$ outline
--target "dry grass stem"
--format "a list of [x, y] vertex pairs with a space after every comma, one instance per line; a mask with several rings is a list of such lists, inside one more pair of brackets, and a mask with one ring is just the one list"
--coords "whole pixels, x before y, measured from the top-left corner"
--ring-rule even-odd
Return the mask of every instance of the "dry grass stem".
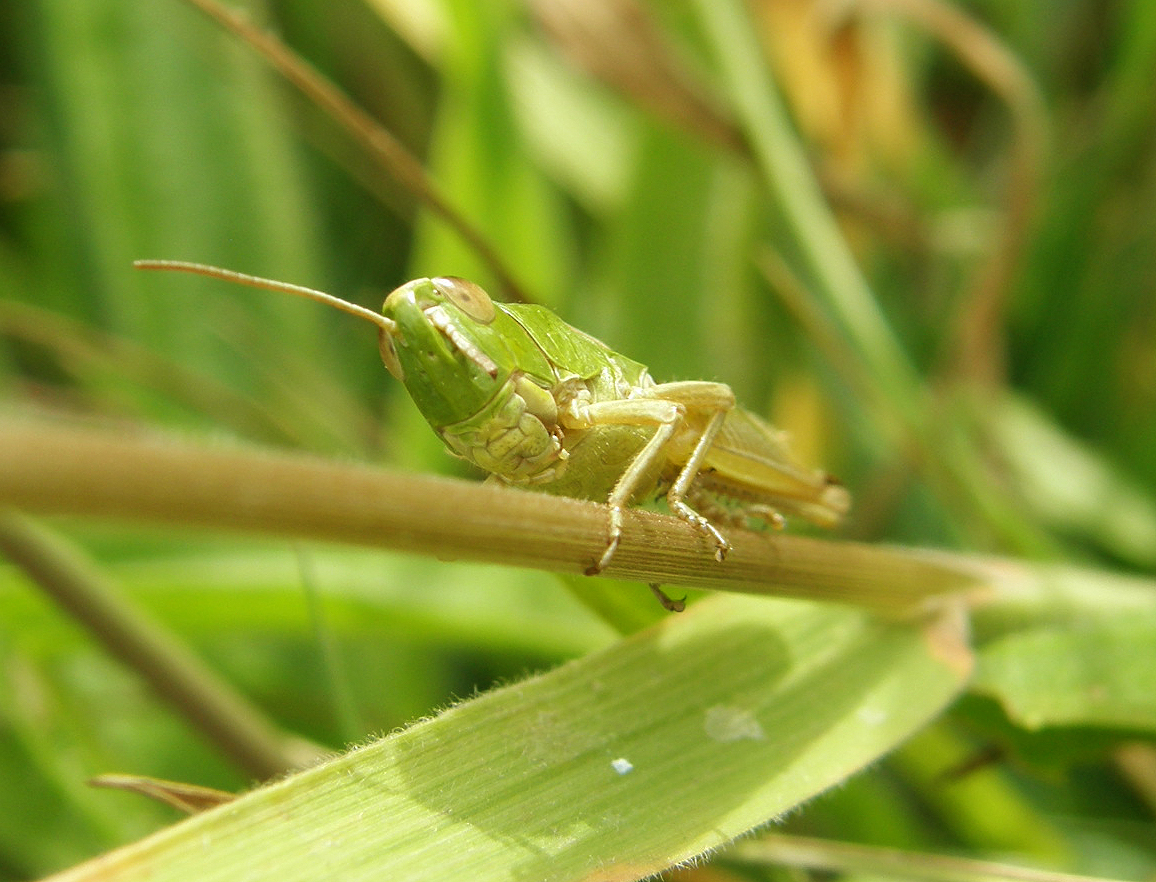
[[[443, 478], [409, 475], [302, 455], [240, 448], [212, 447], [129, 433], [27, 421], [0, 428], [0, 503], [37, 513], [83, 515], [366, 545], [434, 556], [581, 574], [604, 550], [608, 509], [596, 503]], [[723, 564], [714, 560], [714, 547], [696, 529], [673, 517], [633, 509], [627, 513], [621, 544], [605, 575], [612, 578], [845, 602], [899, 615], [917, 612], [931, 599], [974, 586], [975, 576], [966, 568], [916, 551], [731, 529], [732, 550]]]

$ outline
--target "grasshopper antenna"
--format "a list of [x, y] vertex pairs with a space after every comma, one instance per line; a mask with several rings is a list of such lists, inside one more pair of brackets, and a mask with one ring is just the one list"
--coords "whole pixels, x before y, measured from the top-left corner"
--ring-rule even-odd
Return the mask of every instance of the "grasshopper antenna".
[[296, 295], [330, 306], [373, 323], [383, 331], [392, 335], [397, 331], [396, 323], [383, 315], [324, 292], [306, 287], [250, 275], [209, 265], [183, 261], [165, 260], [138, 260], [133, 263], [134, 268], [146, 270], [175, 271], [199, 275], [270, 291]]

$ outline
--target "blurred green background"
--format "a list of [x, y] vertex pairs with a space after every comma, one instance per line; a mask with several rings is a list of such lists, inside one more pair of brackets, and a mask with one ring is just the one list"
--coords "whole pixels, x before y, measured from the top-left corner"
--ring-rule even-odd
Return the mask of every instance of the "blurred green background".
[[[866, 330], [838, 308], [755, 162], [696, 16], [682, 3], [298, 0], [254, 5], [249, 13], [351, 94], [421, 159], [450, 201], [487, 238], [528, 295], [651, 369], [658, 379], [715, 379], [732, 384], [744, 405], [789, 430], [804, 458], [835, 471], [854, 492], [857, 509], [843, 536], [1068, 561], [1151, 575], [1156, 562], [1156, 6], [1143, 0], [936, 4], [868, 3], [843, 19], [813, 0], [752, 1], [752, 17], [811, 164], [920, 386], [893, 385], [858, 356]], [[372, 163], [333, 122], [277, 79], [246, 46], [179, 0], [33, 0], [0, 8], [0, 419], [50, 412], [203, 439], [271, 445], [422, 471], [469, 474], [446, 454], [381, 364], [369, 328], [310, 303], [187, 277], [134, 273], [136, 258], [190, 259], [320, 288], [375, 309], [389, 289], [416, 275], [466, 275], [504, 296], [493, 271], [411, 193]], [[58, 525], [123, 588], [285, 726], [335, 748], [397, 726], [472, 691], [607, 644], [615, 632], [545, 574], [451, 565], [390, 555], [62, 520]], [[790, 822], [794, 829], [891, 846], [1061, 859], [1080, 871], [1156, 878], [1156, 786], [1120, 771], [1119, 732], [1060, 730], [1027, 736], [986, 699], [969, 698], [931, 733]], [[0, 570], [0, 879], [32, 878], [141, 835], [174, 817], [134, 796], [86, 789], [89, 776], [118, 770], [237, 789], [248, 783], [11, 569]], [[945, 788], [940, 774], [970, 757], [994, 761], [967, 779], [975, 794]]]

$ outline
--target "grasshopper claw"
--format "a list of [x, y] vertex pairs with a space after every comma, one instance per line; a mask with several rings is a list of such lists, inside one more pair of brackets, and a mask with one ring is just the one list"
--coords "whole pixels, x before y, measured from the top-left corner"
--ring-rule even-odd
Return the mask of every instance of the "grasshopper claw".
[[718, 563], [723, 563], [731, 547], [729, 543], [724, 538], [720, 543], [716, 545], [715, 558]]
[[585, 570], [585, 575], [591, 576], [600, 574], [610, 562], [618, 547], [622, 530], [622, 507], [614, 504], [610, 509], [609, 526], [609, 537], [608, 542], [599, 560]]
[[705, 519], [700, 517], [696, 525], [704, 532], [713, 537], [716, 546], [715, 553], [715, 558], [720, 564], [724, 561], [731, 547], [730, 543], [710, 522]]
[[676, 515], [688, 522], [713, 539], [716, 547], [715, 558], [719, 563], [723, 562], [731, 547], [729, 542], [707, 518], [697, 513], [685, 503], [680, 500], [671, 505]]

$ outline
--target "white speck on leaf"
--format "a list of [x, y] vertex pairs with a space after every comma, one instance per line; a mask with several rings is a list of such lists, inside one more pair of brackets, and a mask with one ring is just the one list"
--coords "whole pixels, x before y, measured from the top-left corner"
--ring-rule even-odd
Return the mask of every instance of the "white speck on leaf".
[[627, 758], [618, 758], [611, 761], [611, 765], [616, 772], [620, 775], [624, 775], [627, 774], [633, 770], [633, 765]]
[[766, 737], [762, 726], [750, 711], [742, 708], [723, 705], [715, 705], [705, 711], [704, 730], [707, 736], [713, 740], [726, 743], [744, 740], [761, 740]]
[[888, 717], [887, 712], [878, 708], [868, 707], [863, 707], [858, 710], [857, 715], [860, 720], [867, 725], [876, 726], [880, 725], [887, 721]]

